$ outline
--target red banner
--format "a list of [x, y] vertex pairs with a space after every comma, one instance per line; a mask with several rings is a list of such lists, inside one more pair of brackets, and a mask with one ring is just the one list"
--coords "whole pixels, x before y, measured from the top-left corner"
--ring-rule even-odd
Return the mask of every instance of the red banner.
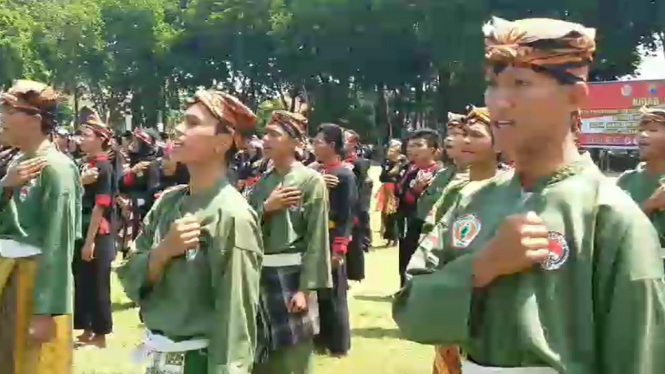
[[638, 131], [639, 117], [639, 109], [643, 106], [665, 106], [665, 80], [654, 80], [650, 81], [620, 81], [593, 83], [589, 83], [589, 101], [582, 110], [582, 125], [580, 140], [582, 146], [590, 148], [619, 148], [632, 149], [636, 148], [635, 136]]
[[635, 135], [623, 134], [579, 134], [579, 141], [583, 146], [601, 148], [635, 148], [637, 144]]

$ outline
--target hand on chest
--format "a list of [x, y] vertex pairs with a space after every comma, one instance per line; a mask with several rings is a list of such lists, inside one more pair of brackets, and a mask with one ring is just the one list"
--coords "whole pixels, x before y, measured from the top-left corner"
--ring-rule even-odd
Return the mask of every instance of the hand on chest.
[[584, 207], [590, 205], [580, 201], [573, 201], [574, 197], [563, 197], [557, 194], [552, 194], [508, 199], [500, 199], [501, 203], [487, 204], [471, 204], [446, 222], [443, 241], [446, 248], [453, 258], [465, 254], [491, 248], [498, 262], [496, 266], [506, 266], [506, 272], [516, 273], [536, 265], [542, 270], [551, 271], [563, 268], [577, 256], [590, 253], [591, 249], [581, 248], [582, 243], [593, 242], [585, 239], [585, 234], [593, 232], [588, 229], [593, 226], [593, 222], [588, 222]]

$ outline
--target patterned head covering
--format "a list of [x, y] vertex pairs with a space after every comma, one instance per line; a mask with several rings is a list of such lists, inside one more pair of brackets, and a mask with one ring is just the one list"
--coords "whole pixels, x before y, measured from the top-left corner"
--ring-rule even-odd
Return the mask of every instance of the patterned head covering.
[[308, 121], [302, 114], [289, 112], [282, 110], [273, 111], [268, 122], [270, 124], [276, 124], [283, 128], [292, 138], [299, 140], [303, 140], [307, 131]]
[[241, 131], [241, 132], [253, 130], [256, 123], [256, 116], [251, 109], [246, 106], [237, 98], [229, 94], [219, 91], [210, 89], [197, 92], [194, 96], [187, 101], [187, 105], [191, 106], [201, 102], [213, 115], [217, 120], [228, 128]]
[[136, 128], [132, 133], [133, 136], [150, 146], [156, 145], [156, 138], [147, 131], [143, 129], [140, 128]]
[[466, 124], [470, 124], [478, 122], [482, 122], [483, 124], [490, 125], [491, 121], [488, 109], [485, 107], [476, 107], [472, 105], [468, 105], [467, 107]]
[[10, 107], [31, 114], [38, 114], [42, 116], [42, 125], [51, 130], [56, 127], [56, 116], [60, 99], [60, 95], [51, 87], [43, 83], [29, 80], [17, 80], [11, 88], [0, 96], [0, 103], [4, 106]]
[[113, 134], [111, 130], [109, 129], [107, 125], [102, 122], [99, 116], [95, 111], [88, 116], [86, 122], [82, 125], [92, 130], [95, 134], [105, 140], [109, 140]]
[[462, 128], [465, 122], [466, 118], [466, 116], [462, 114], [452, 113], [454, 112], [448, 112], [448, 121], [446, 125], [447, 128]]
[[55, 132], [55, 134], [61, 137], [68, 137], [71, 135], [70, 133], [67, 129], [62, 127], [58, 127]]
[[645, 106], [640, 109], [641, 116], [640, 123], [642, 124], [654, 122], [655, 123], [665, 124], [665, 109], [661, 108], [649, 108]]
[[389, 148], [393, 147], [400, 148], [402, 147], [402, 141], [398, 139], [392, 139], [388, 142], [388, 146]]
[[484, 26], [486, 60], [492, 65], [499, 67], [509, 65], [534, 68], [535, 70], [547, 72], [563, 83], [573, 83], [586, 80], [586, 71], [580, 68], [586, 67], [592, 62], [595, 49], [595, 29], [585, 27], [579, 24], [559, 20], [539, 18], [526, 19], [514, 21], [508, 21], [494, 16], [491, 21]]

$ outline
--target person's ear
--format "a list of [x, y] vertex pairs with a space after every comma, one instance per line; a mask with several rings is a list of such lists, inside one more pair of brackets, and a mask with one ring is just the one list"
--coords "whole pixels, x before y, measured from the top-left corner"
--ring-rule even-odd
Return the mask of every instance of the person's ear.
[[229, 150], [232, 146], [234, 142], [234, 137], [230, 134], [217, 134], [219, 135], [215, 136], [217, 145], [215, 148], [216, 153], [221, 154], [225, 154], [227, 150]]
[[568, 101], [571, 108], [571, 111], [576, 110], [585, 106], [589, 95], [589, 88], [587, 82], [578, 82], [568, 87]]

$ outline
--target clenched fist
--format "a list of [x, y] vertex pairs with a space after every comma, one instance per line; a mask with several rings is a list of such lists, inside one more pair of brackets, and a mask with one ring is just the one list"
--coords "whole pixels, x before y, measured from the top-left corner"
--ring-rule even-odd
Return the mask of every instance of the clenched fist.
[[301, 192], [297, 188], [293, 187], [278, 187], [270, 194], [269, 198], [265, 201], [264, 206], [264, 212], [269, 213], [277, 211], [296, 205], [300, 201], [301, 197]]
[[173, 222], [166, 236], [160, 245], [161, 254], [170, 259], [185, 254], [188, 250], [197, 248], [199, 244], [201, 231], [201, 226], [198, 220], [192, 214], [186, 214], [185, 216]]
[[548, 230], [545, 226], [543, 221], [535, 212], [530, 212], [525, 215], [515, 215], [507, 217], [485, 249], [478, 254], [475, 264], [480, 271], [480, 285], [486, 285], [498, 277], [517, 273], [531, 268], [533, 264], [548, 260], [549, 250]]
[[85, 170], [81, 173], [81, 181], [82, 185], [86, 185], [91, 184], [97, 181], [99, 174], [99, 170], [95, 167], [91, 168], [89, 168]]
[[337, 186], [339, 182], [339, 178], [337, 176], [329, 174], [325, 174], [324, 173], [323, 178], [328, 188], [333, 188]]

